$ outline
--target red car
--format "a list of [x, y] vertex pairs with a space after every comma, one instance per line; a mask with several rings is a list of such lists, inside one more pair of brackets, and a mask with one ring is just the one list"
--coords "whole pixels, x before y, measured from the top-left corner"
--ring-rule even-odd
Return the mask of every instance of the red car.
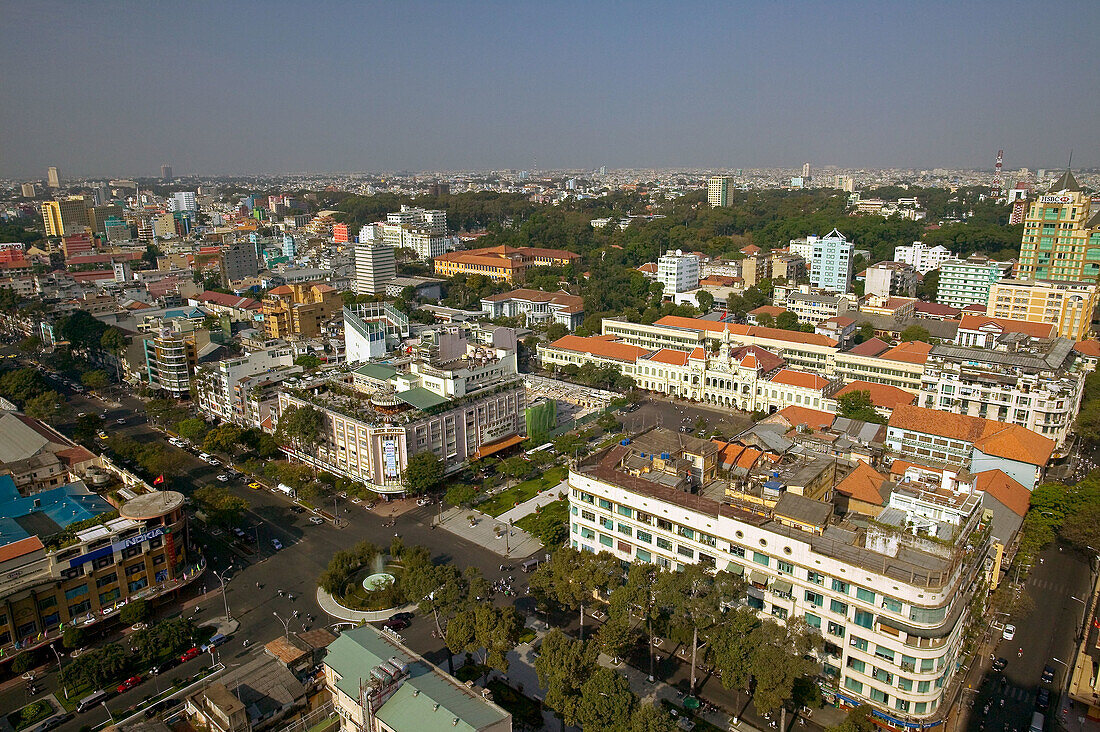
[[138, 675], [130, 678], [125, 681], [117, 687], [117, 692], [122, 693], [133, 688], [142, 682], [142, 677]]
[[200, 655], [201, 650], [197, 647], [192, 647], [180, 656], [180, 663], [186, 662]]

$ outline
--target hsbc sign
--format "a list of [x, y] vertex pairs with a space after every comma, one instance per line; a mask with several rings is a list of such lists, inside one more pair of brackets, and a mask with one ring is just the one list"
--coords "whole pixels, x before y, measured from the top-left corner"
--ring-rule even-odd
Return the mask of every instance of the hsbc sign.
[[1064, 195], [1062, 196], [1044, 196], [1040, 198], [1040, 202], [1045, 204], [1049, 203], [1056, 204], [1070, 204], [1073, 200], [1072, 196]]

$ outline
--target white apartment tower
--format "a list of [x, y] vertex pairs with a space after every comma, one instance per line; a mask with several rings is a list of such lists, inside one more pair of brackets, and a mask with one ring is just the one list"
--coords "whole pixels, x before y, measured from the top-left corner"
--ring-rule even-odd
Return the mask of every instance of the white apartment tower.
[[657, 279], [664, 287], [665, 296], [683, 292], [687, 292], [698, 288], [700, 267], [698, 257], [690, 253], [685, 253], [681, 250], [668, 252], [658, 259], [658, 268]]
[[813, 287], [836, 293], [848, 293], [851, 284], [853, 269], [854, 244], [848, 241], [838, 230], [834, 229], [827, 235], [813, 242], [812, 252], [810, 262], [811, 268], [810, 279]]
[[383, 244], [370, 242], [357, 244], [354, 251], [355, 281], [355, 293], [360, 294], [383, 294], [387, 283], [396, 276], [396, 263], [395, 248]]
[[198, 211], [195, 192], [189, 191], [182, 191], [180, 192], [173, 192], [170, 204], [171, 210], [179, 212], [182, 211]]
[[388, 213], [386, 222], [377, 222], [363, 226], [360, 231], [359, 238], [360, 243], [378, 243], [394, 248], [405, 248], [415, 250], [419, 259], [428, 260], [441, 255], [446, 251], [446, 235], [447, 231], [446, 212], [441, 210], [429, 210], [402, 204], [400, 211]]
[[930, 247], [919, 241], [914, 241], [912, 245], [902, 245], [895, 247], [894, 261], [908, 264], [923, 275], [930, 271], [938, 269], [943, 262], [953, 258], [954, 254], [941, 245]]
[[708, 179], [708, 201], [711, 207], [725, 207], [730, 205], [729, 192], [732, 180], [729, 176], [715, 176]]

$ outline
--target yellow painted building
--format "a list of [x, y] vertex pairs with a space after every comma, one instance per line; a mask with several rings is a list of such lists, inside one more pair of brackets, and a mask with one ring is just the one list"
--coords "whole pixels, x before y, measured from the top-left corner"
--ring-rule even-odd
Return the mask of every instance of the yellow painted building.
[[991, 286], [986, 315], [993, 317], [1055, 325], [1059, 336], [1079, 341], [1088, 338], [1093, 314], [1100, 298], [1097, 285], [1093, 282], [1002, 280]]
[[1022, 279], [1100, 282], [1100, 206], [1093, 205], [1090, 194], [1083, 190], [1070, 171], [1066, 171], [1053, 185], [1048, 193], [1039, 197], [1029, 205], [1025, 219], [1017, 275]]
[[87, 202], [83, 196], [77, 196], [64, 199], [44, 202], [42, 208], [42, 213], [46, 236], [62, 236], [73, 233], [78, 233], [89, 226], [88, 209]]
[[280, 286], [268, 292], [262, 303], [262, 309], [265, 332], [269, 338], [286, 338], [292, 336], [307, 338], [319, 336], [325, 323], [343, 307], [342, 297], [331, 286], [323, 284], [297, 284]]

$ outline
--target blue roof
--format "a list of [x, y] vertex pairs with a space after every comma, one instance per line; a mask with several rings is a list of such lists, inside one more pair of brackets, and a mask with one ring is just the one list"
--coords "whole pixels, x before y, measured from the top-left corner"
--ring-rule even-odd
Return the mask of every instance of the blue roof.
[[20, 496], [10, 475], [0, 476], [0, 546], [36, 535], [45, 538], [73, 524], [110, 512], [113, 507], [99, 495], [89, 493], [82, 483], [69, 484], [25, 497]]

